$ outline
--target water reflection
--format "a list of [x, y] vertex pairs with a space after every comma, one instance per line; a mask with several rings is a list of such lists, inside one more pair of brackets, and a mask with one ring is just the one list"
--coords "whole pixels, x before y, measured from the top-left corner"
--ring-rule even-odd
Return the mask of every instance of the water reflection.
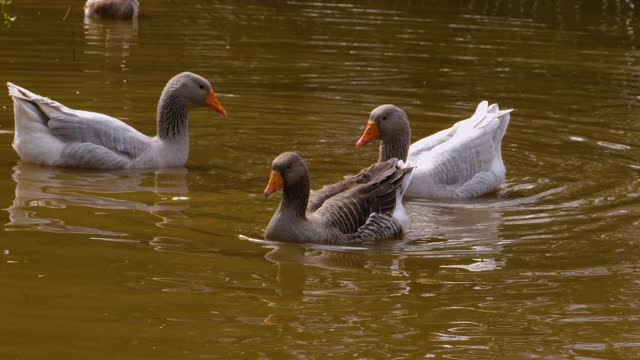
[[503, 221], [499, 203], [495, 201], [491, 202], [448, 203], [415, 200], [408, 202], [405, 206], [410, 217], [410, 227], [405, 234], [409, 241], [407, 245], [410, 249], [423, 255], [440, 256], [444, 253], [451, 255], [459, 255], [465, 252], [470, 252], [476, 254], [496, 254], [500, 252], [505, 242], [501, 235], [500, 231]]
[[[86, 46], [83, 54], [97, 58], [87, 62], [94, 65], [101, 64], [113, 67], [117, 67], [121, 71], [129, 71], [128, 61], [131, 54], [131, 48], [136, 46], [138, 35], [138, 25], [137, 18], [130, 22], [112, 21], [97, 19], [85, 18], [84, 23], [84, 39]], [[100, 66], [99, 68], [89, 69], [85, 71], [98, 71], [105, 66]]]
[[[279, 295], [274, 303], [286, 303], [310, 298], [338, 295], [361, 296], [400, 296], [414, 294], [426, 297], [436, 296], [441, 289], [450, 286], [444, 280], [452, 268], [463, 269], [469, 273], [493, 271], [506, 268], [507, 258], [502, 253], [506, 244], [512, 243], [504, 235], [503, 203], [535, 201], [526, 197], [518, 200], [506, 200], [486, 199], [470, 203], [441, 203], [426, 201], [412, 201], [405, 204], [411, 222], [404, 239], [350, 247], [332, 246], [287, 244], [244, 238], [261, 244], [270, 250], [264, 258], [277, 266], [276, 284], [272, 285]], [[355, 274], [337, 283], [332, 282], [334, 272]], [[273, 317], [282, 321], [281, 316], [272, 314], [265, 321], [269, 323], [274, 321]], [[324, 282], [329, 286], [317, 286]], [[379, 281], [371, 278], [382, 277]]]
[[306, 279], [305, 267], [304, 262], [306, 249], [299, 246], [293, 246], [283, 245], [274, 247], [270, 252], [265, 255], [265, 259], [269, 260], [277, 265], [277, 282], [278, 280], [277, 290], [280, 296], [285, 298], [298, 299], [303, 297]]
[[[410, 224], [403, 239], [378, 242], [374, 244], [359, 244], [353, 247], [287, 244], [240, 237], [244, 239], [259, 243], [271, 250], [265, 255], [265, 259], [277, 264], [278, 292], [284, 297], [302, 298], [306, 281], [305, 268], [310, 267], [334, 271], [368, 271], [402, 277], [409, 277], [404, 261], [408, 258], [430, 261], [436, 266], [431, 271], [438, 273], [438, 269], [459, 268], [472, 272], [491, 271], [503, 268], [507, 262], [500, 255], [505, 245], [512, 242], [502, 236], [504, 224], [501, 202], [494, 200], [469, 203], [440, 203], [428, 201], [412, 201], [405, 204], [410, 220]], [[399, 281], [400, 286], [390, 293], [404, 294], [412, 291], [409, 282]], [[352, 283], [348, 291], [356, 291], [359, 287]], [[345, 289], [331, 289], [326, 292], [341, 292]], [[518, 201], [527, 202], [526, 198]]]
[[[134, 171], [106, 172], [84, 171], [37, 166], [21, 163], [13, 168], [12, 178], [16, 183], [14, 202], [6, 210], [9, 214], [9, 223], [5, 224], [5, 230], [36, 231], [64, 233], [81, 233], [112, 237], [123, 237], [129, 235], [121, 231], [120, 222], [109, 215], [125, 210], [136, 210], [156, 217], [155, 226], [165, 227], [177, 217], [182, 217], [181, 212], [187, 209], [189, 205], [175, 202], [188, 199], [185, 195], [189, 191], [184, 177], [188, 172], [186, 168], [166, 169], [158, 171]], [[100, 227], [82, 225], [83, 223], [104, 225]]]

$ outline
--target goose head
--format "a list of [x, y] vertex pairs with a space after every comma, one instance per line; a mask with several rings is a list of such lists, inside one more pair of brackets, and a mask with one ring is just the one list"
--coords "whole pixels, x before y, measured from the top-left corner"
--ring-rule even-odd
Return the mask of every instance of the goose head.
[[264, 195], [267, 197], [278, 190], [283, 189], [291, 188], [304, 183], [308, 183], [308, 170], [303, 160], [297, 153], [291, 152], [286, 152], [281, 154], [272, 161], [272, 168], [268, 184], [264, 191]]
[[188, 109], [200, 107], [206, 107], [221, 114], [226, 118], [226, 112], [220, 103], [215, 94], [209, 81], [201, 76], [190, 72], [183, 72], [173, 77], [167, 84], [163, 92], [162, 99], [172, 98], [173, 101], [177, 100]]
[[370, 114], [366, 129], [361, 137], [356, 144], [357, 147], [361, 147], [378, 138], [384, 143], [392, 143], [407, 137], [406, 141], [410, 141], [410, 127], [407, 116], [403, 110], [395, 105], [386, 104], [376, 107]]

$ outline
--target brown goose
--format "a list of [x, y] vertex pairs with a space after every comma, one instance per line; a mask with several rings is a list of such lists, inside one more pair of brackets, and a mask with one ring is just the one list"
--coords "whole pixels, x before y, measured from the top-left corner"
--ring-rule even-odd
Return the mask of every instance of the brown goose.
[[265, 239], [296, 242], [343, 244], [354, 242], [380, 240], [396, 237], [402, 233], [401, 219], [396, 213], [403, 211], [400, 200], [403, 184], [408, 178], [413, 168], [402, 168], [396, 158], [375, 164], [352, 177], [314, 192], [310, 195], [310, 188], [308, 170], [303, 160], [298, 154], [291, 152], [284, 152], [273, 161], [271, 175], [264, 194], [268, 196], [279, 189], [283, 189], [283, 197], [265, 232]]
[[86, 18], [124, 19], [130, 19], [138, 16], [139, 8], [139, 4], [138, 0], [87, 0], [84, 9]]

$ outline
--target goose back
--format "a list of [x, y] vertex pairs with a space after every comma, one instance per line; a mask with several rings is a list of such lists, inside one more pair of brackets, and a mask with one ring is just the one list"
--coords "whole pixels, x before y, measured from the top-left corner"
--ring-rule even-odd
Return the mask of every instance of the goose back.
[[361, 182], [356, 181], [356, 185], [327, 199], [323, 203], [313, 214], [326, 226], [336, 228], [344, 234], [356, 233], [359, 228], [365, 224], [372, 213], [389, 214], [393, 213], [396, 205], [396, 197], [399, 193], [402, 181], [407, 174], [411, 172], [412, 168], [398, 168], [398, 159], [391, 159], [386, 162], [374, 164], [355, 177]]

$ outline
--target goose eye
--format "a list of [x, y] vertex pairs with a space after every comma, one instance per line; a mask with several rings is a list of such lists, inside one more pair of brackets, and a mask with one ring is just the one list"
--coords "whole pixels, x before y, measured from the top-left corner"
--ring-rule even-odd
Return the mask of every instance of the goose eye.
[[204, 89], [204, 86], [202, 85], [199, 86], [200, 89]]
[[385, 115], [382, 119], [383, 121], [386, 120], [387, 117]]

